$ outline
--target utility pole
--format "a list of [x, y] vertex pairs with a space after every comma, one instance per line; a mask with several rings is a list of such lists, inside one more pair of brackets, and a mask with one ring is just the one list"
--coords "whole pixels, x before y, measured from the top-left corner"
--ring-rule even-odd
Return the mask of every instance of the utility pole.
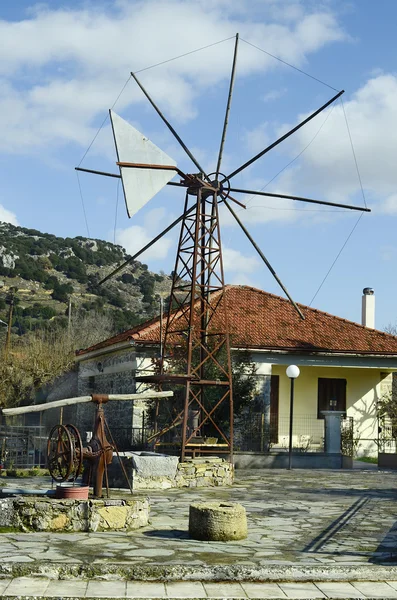
[[7, 360], [10, 343], [11, 331], [12, 319], [14, 303], [14, 294], [15, 288], [10, 288], [10, 293], [7, 297], [6, 299], [6, 303], [9, 304], [8, 326], [4, 352], [4, 356], [5, 360]]
[[68, 335], [70, 339], [71, 333], [71, 320], [72, 302], [72, 298], [70, 294], [68, 302]]

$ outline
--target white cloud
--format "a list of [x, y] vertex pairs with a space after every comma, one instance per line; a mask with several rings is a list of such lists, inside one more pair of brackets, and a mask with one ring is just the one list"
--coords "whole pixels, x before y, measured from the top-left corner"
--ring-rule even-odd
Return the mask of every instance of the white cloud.
[[397, 215], [397, 194], [393, 194], [386, 198], [382, 204], [382, 211], [387, 214], [393, 215]]
[[[389, 213], [395, 213], [397, 208], [397, 197], [395, 193], [397, 185], [397, 174], [394, 157], [397, 145], [397, 76], [390, 74], [385, 74], [370, 79], [348, 99], [343, 103], [346, 113], [363, 184], [368, 200], [379, 203], [382, 210]], [[318, 116], [306, 126], [298, 131], [286, 147], [290, 156], [300, 151], [308, 145], [316, 134], [327, 116], [329, 116], [316, 140], [308, 147], [294, 166], [293, 174], [284, 175], [277, 181], [278, 187], [303, 195], [322, 198], [334, 202], [364, 204], [342, 107], [340, 103]], [[280, 128], [279, 135], [291, 126]], [[306, 115], [300, 115], [296, 121], [302, 120]]]
[[[164, 220], [166, 216], [166, 211], [163, 207], [152, 210], [146, 214], [143, 226], [134, 225], [124, 229], [120, 229], [116, 230], [116, 243], [124, 247], [129, 254], [132, 255], [139, 251], [155, 237], [159, 230], [164, 229]], [[162, 260], [166, 258], [173, 243], [169, 237], [163, 237], [144, 253], [138, 259], [142, 261], [155, 260]]]
[[277, 89], [272, 90], [265, 94], [262, 98], [264, 102], [268, 102], [276, 100], [283, 96], [287, 91], [286, 88], [285, 88], [277, 90]]
[[223, 247], [223, 263], [225, 271], [232, 272], [238, 272], [239, 274], [243, 274], [252, 273], [258, 270], [261, 265], [261, 263], [257, 257], [253, 256], [248, 256], [243, 254], [239, 251], [228, 247]]
[[[309, 54], [329, 43], [346, 39], [334, 16], [319, 9], [303, 8], [301, 3], [279, 2], [277, 12], [273, 3], [263, 2], [242, 3], [235, 1], [151, 0], [136, 2], [118, 0], [105, 7], [89, 5], [82, 9], [54, 9], [49, 5], [38, 5], [26, 19], [14, 22], [0, 21], [0, 37], [3, 51], [0, 57], [0, 127], [2, 131], [0, 151], [20, 153], [70, 143], [87, 146], [99, 124], [132, 69], [137, 70], [187, 52], [198, 46], [196, 32], [200, 32], [199, 44], [203, 46], [231, 36], [240, 30], [241, 36], [260, 46], [266, 41], [267, 50], [297, 65], [302, 64]], [[229, 77], [233, 39], [225, 43], [142, 73], [142, 81], [168, 116], [181, 123], [196, 117], [196, 98], [212, 86]], [[242, 43], [238, 66], [240, 76], [275, 68], [273, 59]], [[129, 84], [117, 105], [118, 109], [146, 100], [136, 85]], [[274, 13], [266, 11], [270, 5]]]
[[253, 129], [246, 131], [243, 135], [243, 140], [247, 148], [252, 154], [256, 154], [263, 150], [271, 141], [271, 137], [269, 131], [270, 127], [268, 122], [264, 122]]
[[19, 225], [16, 215], [4, 207], [0, 204], [0, 222], [4, 222], [9, 223], [16, 226]]
[[[264, 188], [268, 192], [294, 195], [338, 203], [364, 206], [363, 199], [342, 105], [335, 103], [279, 146], [276, 152], [287, 166], [294, 158], [299, 157], [268, 186], [268, 180], [253, 177], [253, 166], [246, 170], [244, 183], [239, 186], [247, 189], [260, 190]], [[370, 79], [343, 103], [347, 118], [367, 202], [375, 211], [391, 215], [397, 215], [397, 172], [394, 159], [397, 146], [397, 75], [383, 74]], [[239, 213], [244, 222], [257, 223], [292, 220], [304, 217], [305, 222], [321, 219], [343, 218], [335, 209], [292, 201], [248, 196], [244, 198], [238, 197], [247, 204], [248, 210]], [[308, 113], [298, 115], [293, 123], [284, 124], [275, 131], [275, 140], [307, 117]], [[231, 225], [234, 219], [225, 212], [225, 224]], [[258, 136], [262, 133], [259, 127]], [[257, 166], [263, 164], [258, 161]]]
[[[152, 240], [152, 236], [148, 234], [147, 230], [140, 226], [135, 225], [122, 230], [116, 230], [116, 243], [124, 247], [129, 255], [133, 255], [134, 254]], [[164, 259], [166, 258], [172, 242], [169, 238], [162, 238], [155, 244], [139, 257], [140, 261], [159, 259]]]

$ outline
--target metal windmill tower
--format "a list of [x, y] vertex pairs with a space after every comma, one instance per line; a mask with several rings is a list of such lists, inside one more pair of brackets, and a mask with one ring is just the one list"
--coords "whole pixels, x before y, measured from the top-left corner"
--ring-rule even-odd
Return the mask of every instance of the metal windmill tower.
[[[131, 258], [99, 283], [104, 282], [124, 268], [179, 223], [181, 225], [169, 304], [162, 340], [162, 353], [159, 372], [153, 375], [141, 376], [136, 380], [160, 386], [181, 385], [184, 391], [182, 403], [156, 431], [155, 439], [158, 445], [165, 434], [178, 432], [181, 458], [193, 447], [195, 439], [208, 429], [221, 440], [216, 449], [233, 455], [233, 402], [230, 345], [219, 217], [219, 205], [224, 204], [232, 214], [295, 308], [300, 317], [304, 317], [270, 264], [232, 208], [231, 202], [246, 208], [234, 195], [247, 194], [287, 199], [369, 212], [367, 208], [329, 202], [307, 198], [234, 188], [230, 180], [289, 137], [333, 103], [342, 95], [341, 91], [299, 124], [228, 175], [221, 173], [223, 151], [227, 132], [236, 68], [239, 38], [236, 34], [229, 89], [216, 168], [213, 173], [207, 173], [160, 110], [133, 72], [131, 75], [162, 120], [196, 167], [196, 173], [187, 174], [178, 169], [176, 162], [115, 113], [110, 111], [120, 174], [107, 173], [80, 168], [76, 169], [122, 179], [128, 215], [132, 216], [166, 185], [185, 188], [184, 212], [167, 228]], [[179, 182], [171, 181], [177, 173], [181, 177]]]

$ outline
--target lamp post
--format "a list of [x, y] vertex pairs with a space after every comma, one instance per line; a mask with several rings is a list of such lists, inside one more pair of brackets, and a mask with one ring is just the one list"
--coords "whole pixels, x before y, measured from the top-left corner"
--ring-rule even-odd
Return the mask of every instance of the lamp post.
[[292, 444], [293, 422], [293, 412], [294, 390], [294, 381], [300, 374], [300, 369], [295, 365], [289, 365], [286, 370], [286, 373], [290, 380], [290, 409], [289, 432], [289, 456], [288, 469], [291, 470], [292, 466]]

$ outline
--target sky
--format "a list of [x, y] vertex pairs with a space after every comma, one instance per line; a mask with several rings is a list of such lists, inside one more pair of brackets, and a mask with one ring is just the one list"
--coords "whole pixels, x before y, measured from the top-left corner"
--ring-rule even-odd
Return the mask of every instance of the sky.
[[[132, 255], [182, 213], [184, 190], [167, 186], [130, 220], [126, 213], [122, 190], [117, 180], [88, 174], [76, 175], [75, 166], [117, 173], [116, 156], [107, 110], [112, 108], [175, 160], [185, 173], [198, 171], [159, 118], [129, 74], [134, 71], [172, 125], [208, 173], [215, 171], [228, 91], [236, 32], [240, 35], [234, 91], [221, 171], [228, 175], [342, 90], [343, 96], [287, 140], [231, 180], [234, 187], [294, 195], [371, 208], [371, 214], [280, 199], [238, 195], [248, 208], [235, 210], [296, 301], [360, 323], [362, 288], [373, 287], [376, 295], [376, 327], [382, 329], [397, 322], [396, 236], [397, 210], [397, 90], [395, 24], [397, 20], [396, 0], [154, 0], [60, 1], [39, 4], [20, 0], [0, 3], [0, 220], [64, 237], [85, 236], [120, 243]], [[282, 296], [283, 292], [229, 213], [220, 209], [226, 283], [250, 285]], [[140, 258], [152, 271], [170, 273], [174, 265], [178, 232], [176, 228]]]

